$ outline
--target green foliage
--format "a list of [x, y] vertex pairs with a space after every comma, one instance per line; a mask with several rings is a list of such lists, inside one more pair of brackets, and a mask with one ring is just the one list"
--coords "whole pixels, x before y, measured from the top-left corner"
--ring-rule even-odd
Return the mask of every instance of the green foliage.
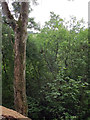
[[[49, 119], [66, 119], [66, 120], [70, 119], [74, 120], [75, 119], [88, 119], [89, 112], [88, 111], [88, 107], [89, 93], [87, 93], [88, 89], [88, 78], [87, 74], [88, 62], [88, 30], [83, 27], [82, 28], [81, 21], [76, 21], [76, 18], [72, 18], [74, 23], [72, 27], [71, 27], [69, 31], [64, 25], [64, 20], [63, 20], [58, 16], [51, 12], [50, 21], [46, 23], [45, 27], [42, 29], [40, 34], [37, 34], [34, 41], [36, 42], [36, 46], [40, 52], [43, 57], [43, 60], [41, 56], [42, 62], [40, 60], [40, 63], [44, 62], [44, 65], [48, 67], [48, 71], [46, 75], [46, 76], [50, 75], [49, 79], [42, 84], [40, 89], [40, 93], [38, 92], [37, 99], [39, 103], [38, 107], [40, 111], [40, 118], [44, 119], [48, 120]], [[32, 113], [31, 109], [29, 112]], [[45, 66], [43, 70], [46, 69]], [[44, 80], [43, 78], [42, 76], [42, 80]], [[37, 93], [36, 90], [35, 93]], [[40, 119], [39, 118], [35, 118], [38, 119]]]
[[87, 89], [88, 83], [86, 82], [82, 82], [82, 80], [80, 76], [77, 80], [77, 81], [72, 79], [68, 77], [66, 77], [60, 73], [59, 72], [59, 76], [58, 74], [56, 81], [55, 79], [52, 83], [47, 83], [47, 85], [42, 88], [42, 91], [41, 91], [44, 97], [43, 98], [43, 102], [45, 103], [49, 102], [48, 103], [46, 107], [48, 110], [48, 114], [50, 111], [54, 119], [55, 118], [59, 119], [61, 118], [66, 120], [70, 119], [74, 120], [75, 119], [84, 119], [89, 117], [85, 115], [89, 115], [89, 113], [87, 109], [88, 108], [88, 104], [89, 104], [87, 100], [87, 99], [89, 100], [90, 99], [89, 96], [90, 92], [89, 90], [87, 94]]
[[29, 111], [28, 109], [29, 113], [29, 116], [31, 116], [31, 118], [36, 119], [38, 120], [41, 110], [41, 106], [39, 106], [39, 104], [38, 100], [35, 99], [31, 97], [29, 97], [28, 99], [28, 103]]
[[14, 96], [13, 89], [13, 75], [14, 59], [13, 45], [14, 43], [14, 35], [12, 29], [8, 28], [10, 27], [5, 24], [3, 24], [2, 29], [3, 27], [2, 32], [2, 80], [3, 78], [2, 83], [2, 96], [3, 94], [2, 98], [2, 102], [4, 106], [8, 107], [13, 108], [13, 101], [14, 97], [12, 96]]
[[[77, 21], [75, 17], [72, 17], [70, 21], [66, 22], [59, 16], [52, 12], [51, 11], [50, 19], [45, 25], [43, 29], [41, 29], [40, 33], [33, 34], [28, 34], [27, 46], [26, 51], [26, 81], [28, 104], [28, 108], [29, 117], [33, 120], [89, 120], [89, 107], [90, 95], [89, 97], [90, 92], [89, 88], [88, 69], [88, 51], [89, 47], [88, 42], [88, 29], [84, 28], [83, 20], [79, 21]], [[2, 62], [3, 60], [2, 70], [3, 68], [3, 105], [7, 107], [13, 108], [13, 69], [14, 53], [13, 49], [14, 37], [13, 31], [7, 26], [3, 24], [3, 43], [2, 47], [3, 57]], [[33, 19], [29, 19], [32, 21], [33, 23]]]

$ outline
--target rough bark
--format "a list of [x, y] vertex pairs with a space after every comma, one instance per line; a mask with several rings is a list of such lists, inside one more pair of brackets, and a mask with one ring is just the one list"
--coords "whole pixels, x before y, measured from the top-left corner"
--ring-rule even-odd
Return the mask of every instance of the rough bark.
[[3, 12], [6, 16], [14, 31], [15, 35], [15, 41], [14, 50], [15, 54], [14, 65], [14, 102], [16, 111], [26, 116], [27, 116], [27, 107], [26, 92], [26, 87], [25, 74], [25, 70], [26, 68], [25, 69], [26, 53], [26, 45], [27, 35], [27, 31], [28, 15], [28, 11], [29, 7], [28, 2], [22, 2], [21, 5], [21, 9], [20, 16], [18, 20], [19, 21], [15, 21], [12, 15], [11, 14], [11, 13], [6, 2], [3, 2], [2, 5]]
[[24, 34], [24, 29], [22, 29], [22, 30], [18, 28], [18, 25], [15, 32], [15, 41], [14, 50], [15, 54], [14, 65], [14, 102], [16, 111], [17, 111], [22, 114], [25, 115], [27, 114], [27, 110], [26, 97], [26, 92], [25, 85], [26, 87], [25, 78], [25, 66], [26, 56], [25, 58], [26, 54], [26, 31]]

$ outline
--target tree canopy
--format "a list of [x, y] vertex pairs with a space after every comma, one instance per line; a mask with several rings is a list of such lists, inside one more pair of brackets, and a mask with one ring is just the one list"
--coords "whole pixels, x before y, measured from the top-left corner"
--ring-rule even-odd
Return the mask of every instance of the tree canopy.
[[[88, 37], [88, 28], [84, 28], [84, 21], [82, 20], [77, 20], [75, 16], [69, 19], [71, 20], [67, 22], [62, 18], [59, 17], [61, 16], [54, 14], [56, 13], [52, 12], [50, 14], [50, 20], [46, 22], [44, 27], [42, 29], [41, 28], [39, 33], [28, 33], [28, 37], [26, 45], [26, 89], [28, 104], [28, 117], [32, 118], [32, 120], [88, 120], [90, 119], [89, 112], [89, 106], [90, 96], [88, 72], [88, 54], [89, 50]], [[14, 108], [13, 97], [13, 78], [14, 78], [13, 74], [14, 54], [13, 48], [14, 38], [14, 34], [11, 28], [7, 27], [9, 26], [5, 24], [3, 24], [3, 37], [2, 46], [3, 56], [2, 60], [3, 64], [2, 63], [3, 75], [3, 105], [10, 108]]]

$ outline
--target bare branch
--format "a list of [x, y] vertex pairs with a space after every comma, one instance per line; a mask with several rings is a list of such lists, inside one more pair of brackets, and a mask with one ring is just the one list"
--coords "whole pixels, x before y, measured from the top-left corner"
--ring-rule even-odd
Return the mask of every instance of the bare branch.
[[13, 30], [15, 30], [16, 25], [16, 21], [15, 20], [8, 7], [8, 6], [7, 2], [2, 2], [1, 5], [2, 5], [2, 9], [3, 13], [6, 17], [11, 26], [12, 26]]

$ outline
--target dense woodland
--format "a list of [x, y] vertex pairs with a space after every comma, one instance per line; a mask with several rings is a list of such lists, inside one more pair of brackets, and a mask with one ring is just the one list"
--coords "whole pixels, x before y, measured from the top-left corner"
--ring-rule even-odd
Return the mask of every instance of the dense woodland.
[[[89, 93], [90, 95], [89, 84], [89, 61], [88, 52], [89, 48], [88, 43], [88, 29], [83, 25], [85, 25], [83, 19], [81, 20], [77, 20], [76, 17], [71, 17], [69, 22], [61, 18], [53, 12], [51, 12], [50, 15], [50, 20], [45, 23], [45, 25], [42, 29], [40, 28], [38, 32], [34, 33], [35, 32], [29, 32], [26, 47], [26, 89], [28, 104], [28, 117], [29, 117], [33, 120], [89, 120], [90, 118], [89, 104], [90, 98]], [[9, 27], [3, 20], [2, 29], [2, 55], [3, 53], [2, 61], [2, 78], [3, 104], [6, 107], [14, 109], [14, 92], [13, 88], [14, 70], [14, 33], [11, 27]]]

